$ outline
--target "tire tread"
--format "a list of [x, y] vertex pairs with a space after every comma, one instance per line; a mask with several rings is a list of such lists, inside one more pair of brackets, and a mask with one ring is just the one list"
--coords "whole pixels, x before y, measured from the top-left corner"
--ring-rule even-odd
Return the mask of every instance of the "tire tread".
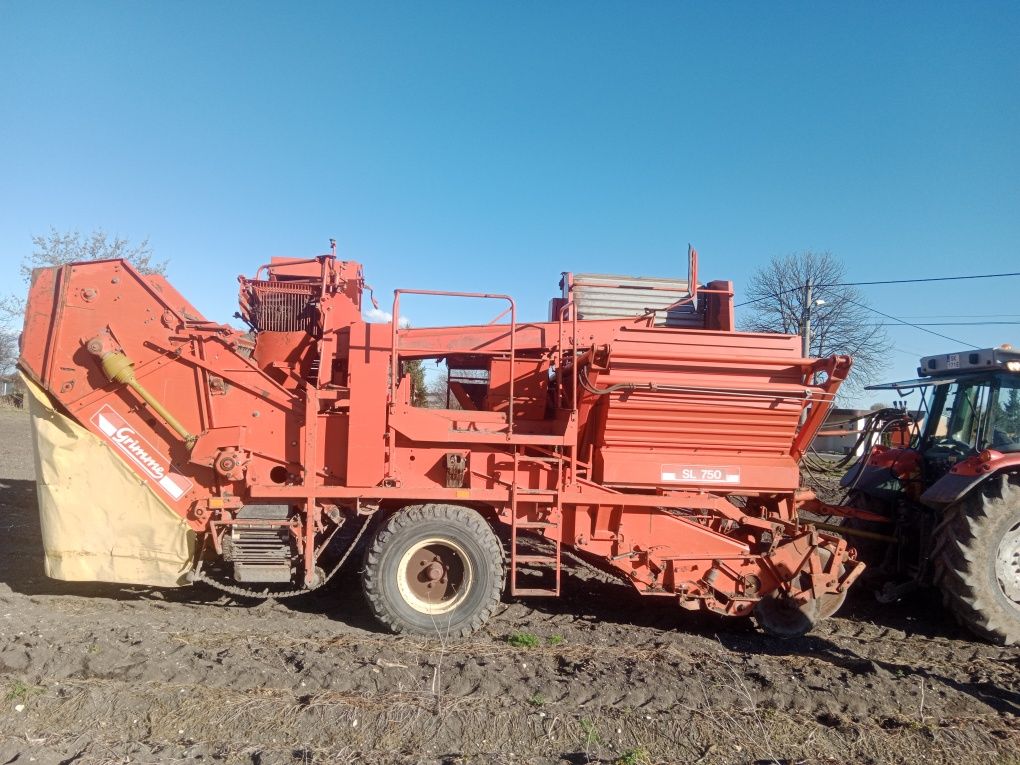
[[402, 620], [388, 605], [381, 586], [379, 565], [384, 549], [398, 532], [428, 521], [440, 520], [465, 527], [481, 546], [485, 559], [482, 563], [501, 573], [494, 578], [484, 606], [473, 614], [471, 620], [448, 633], [455, 637], [466, 637], [480, 629], [491, 616], [499, 602], [505, 579], [505, 551], [489, 524], [478, 511], [463, 506], [443, 504], [423, 504], [407, 506], [389, 515], [383, 522], [366, 547], [363, 566], [362, 585], [367, 602], [375, 618], [391, 631], [398, 634], [427, 634]]
[[994, 643], [1008, 645], [1020, 642], [1020, 618], [1012, 615], [997, 602], [995, 593], [990, 591], [983, 569], [995, 555], [997, 542], [990, 528], [1003, 513], [1008, 513], [1020, 503], [1020, 489], [1005, 477], [1001, 477], [997, 486], [994, 482], [972, 493], [948, 509], [939, 529], [934, 548], [934, 581], [941, 591], [944, 604], [959, 623], [981, 637]]

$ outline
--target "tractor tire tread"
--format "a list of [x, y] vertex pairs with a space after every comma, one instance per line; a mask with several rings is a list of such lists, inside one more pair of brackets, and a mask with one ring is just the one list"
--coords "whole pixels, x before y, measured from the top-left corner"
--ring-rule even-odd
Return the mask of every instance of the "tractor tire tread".
[[463, 506], [442, 504], [409, 505], [390, 514], [370, 540], [365, 549], [362, 582], [365, 597], [374, 617], [395, 634], [426, 634], [406, 624], [389, 608], [381, 589], [379, 563], [385, 547], [398, 532], [428, 521], [440, 520], [460, 525], [469, 531], [483, 549], [485, 564], [502, 573], [494, 581], [483, 607], [473, 615], [469, 622], [449, 631], [449, 636], [464, 638], [477, 631], [492, 615], [499, 603], [505, 580], [506, 557], [504, 548], [495, 535], [492, 528], [478, 511]]
[[983, 491], [976, 491], [948, 509], [938, 531], [938, 537], [934, 546], [934, 582], [941, 591], [944, 604], [959, 624], [986, 640], [1001, 645], [1012, 645], [1020, 641], [1020, 617], [1011, 613], [999, 602], [985, 569], [994, 558], [998, 541], [992, 529], [1000, 516], [1020, 504], [1020, 489], [1005, 478], [1000, 479], [999, 490], [995, 492], [993, 483]]

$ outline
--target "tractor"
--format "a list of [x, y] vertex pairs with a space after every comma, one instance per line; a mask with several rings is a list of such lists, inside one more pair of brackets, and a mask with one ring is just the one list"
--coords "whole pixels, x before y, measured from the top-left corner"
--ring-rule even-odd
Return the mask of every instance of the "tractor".
[[864, 433], [878, 441], [841, 479], [850, 511], [841, 526], [869, 567], [867, 579], [879, 584], [878, 599], [890, 603], [921, 587], [937, 587], [947, 607], [960, 623], [984, 639], [1008, 645], [1020, 642], [1020, 353], [1007, 346], [922, 357], [917, 379], [871, 386], [869, 390], [895, 391], [903, 398], [920, 391], [920, 408], [912, 414], [902, 408], [876, 411]]

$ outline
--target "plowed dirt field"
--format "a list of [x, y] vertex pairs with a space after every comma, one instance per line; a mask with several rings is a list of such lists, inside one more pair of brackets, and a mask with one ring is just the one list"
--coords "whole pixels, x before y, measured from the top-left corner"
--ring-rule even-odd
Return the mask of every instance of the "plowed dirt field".
[[955, 763], [1020, 763], [1020, 649], [982, 644], [956, 626], [931, 595], [879, 607], [866, 592], [852, 594], [842, 612], [800, 640], [780, 641], [761, 634], [751, 623], [688, 615], [667, 602], [642, 600], [624, 587], [582, 568], [571, 571], [559, 601], [505, 602], [484, 630], [466, 641], [396, 637], [379, 631], [362, 600], [355, 566], [324, 592], [278, 603], [237, 600], [205, 587], [175, 590], [49, 580], [43, 572], [28, 419], [24, 412], [0, 410], [0, 763], [560, 763]]

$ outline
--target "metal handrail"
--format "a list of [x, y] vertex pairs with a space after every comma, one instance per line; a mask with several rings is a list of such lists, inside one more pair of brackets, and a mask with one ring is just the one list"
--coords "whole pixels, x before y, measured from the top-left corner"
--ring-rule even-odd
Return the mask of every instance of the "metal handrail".
[[[576, 417], [577, 407], [577, 392], [579, 381], [577, 358], [577, 313], [576, 306], [571, 295], [567, 302], [561, 306], [558, 315], [558, 346], [559, 356], [557, 364], [557, 395], [563, 404], [563, 382], [564, 348], [566, 341], [564, 334], [564, 317], [569, 310], [572, 318], [570, 351], [572, 355], [571, 368], [574, 377], [571, 387], [570, 416]], [[575, 441], [569, 446], [570, 460], [569, 481], [576, 481], [577, 469], [577, 452], [578, 446], [575, 428]], [[560, 469], [558, 489], [562, 490], [565, 484], [562, 471]]]
[[[504, 300], [509, 304], [508, 310], [510, 315], [510, 360], [508, 416], [508, 438], [513, 434], [515, 361], [516, 341], [516, 304], [512, 296], [501, 294], [430, 290], [395, 289], [391, 323], [391, 367], [389, 400], [392, 405], [396, 399], [396, 390], [399, 373], [399, 303], [401, 294]], [[507, 314], [505, 310], [494, 321]]]

